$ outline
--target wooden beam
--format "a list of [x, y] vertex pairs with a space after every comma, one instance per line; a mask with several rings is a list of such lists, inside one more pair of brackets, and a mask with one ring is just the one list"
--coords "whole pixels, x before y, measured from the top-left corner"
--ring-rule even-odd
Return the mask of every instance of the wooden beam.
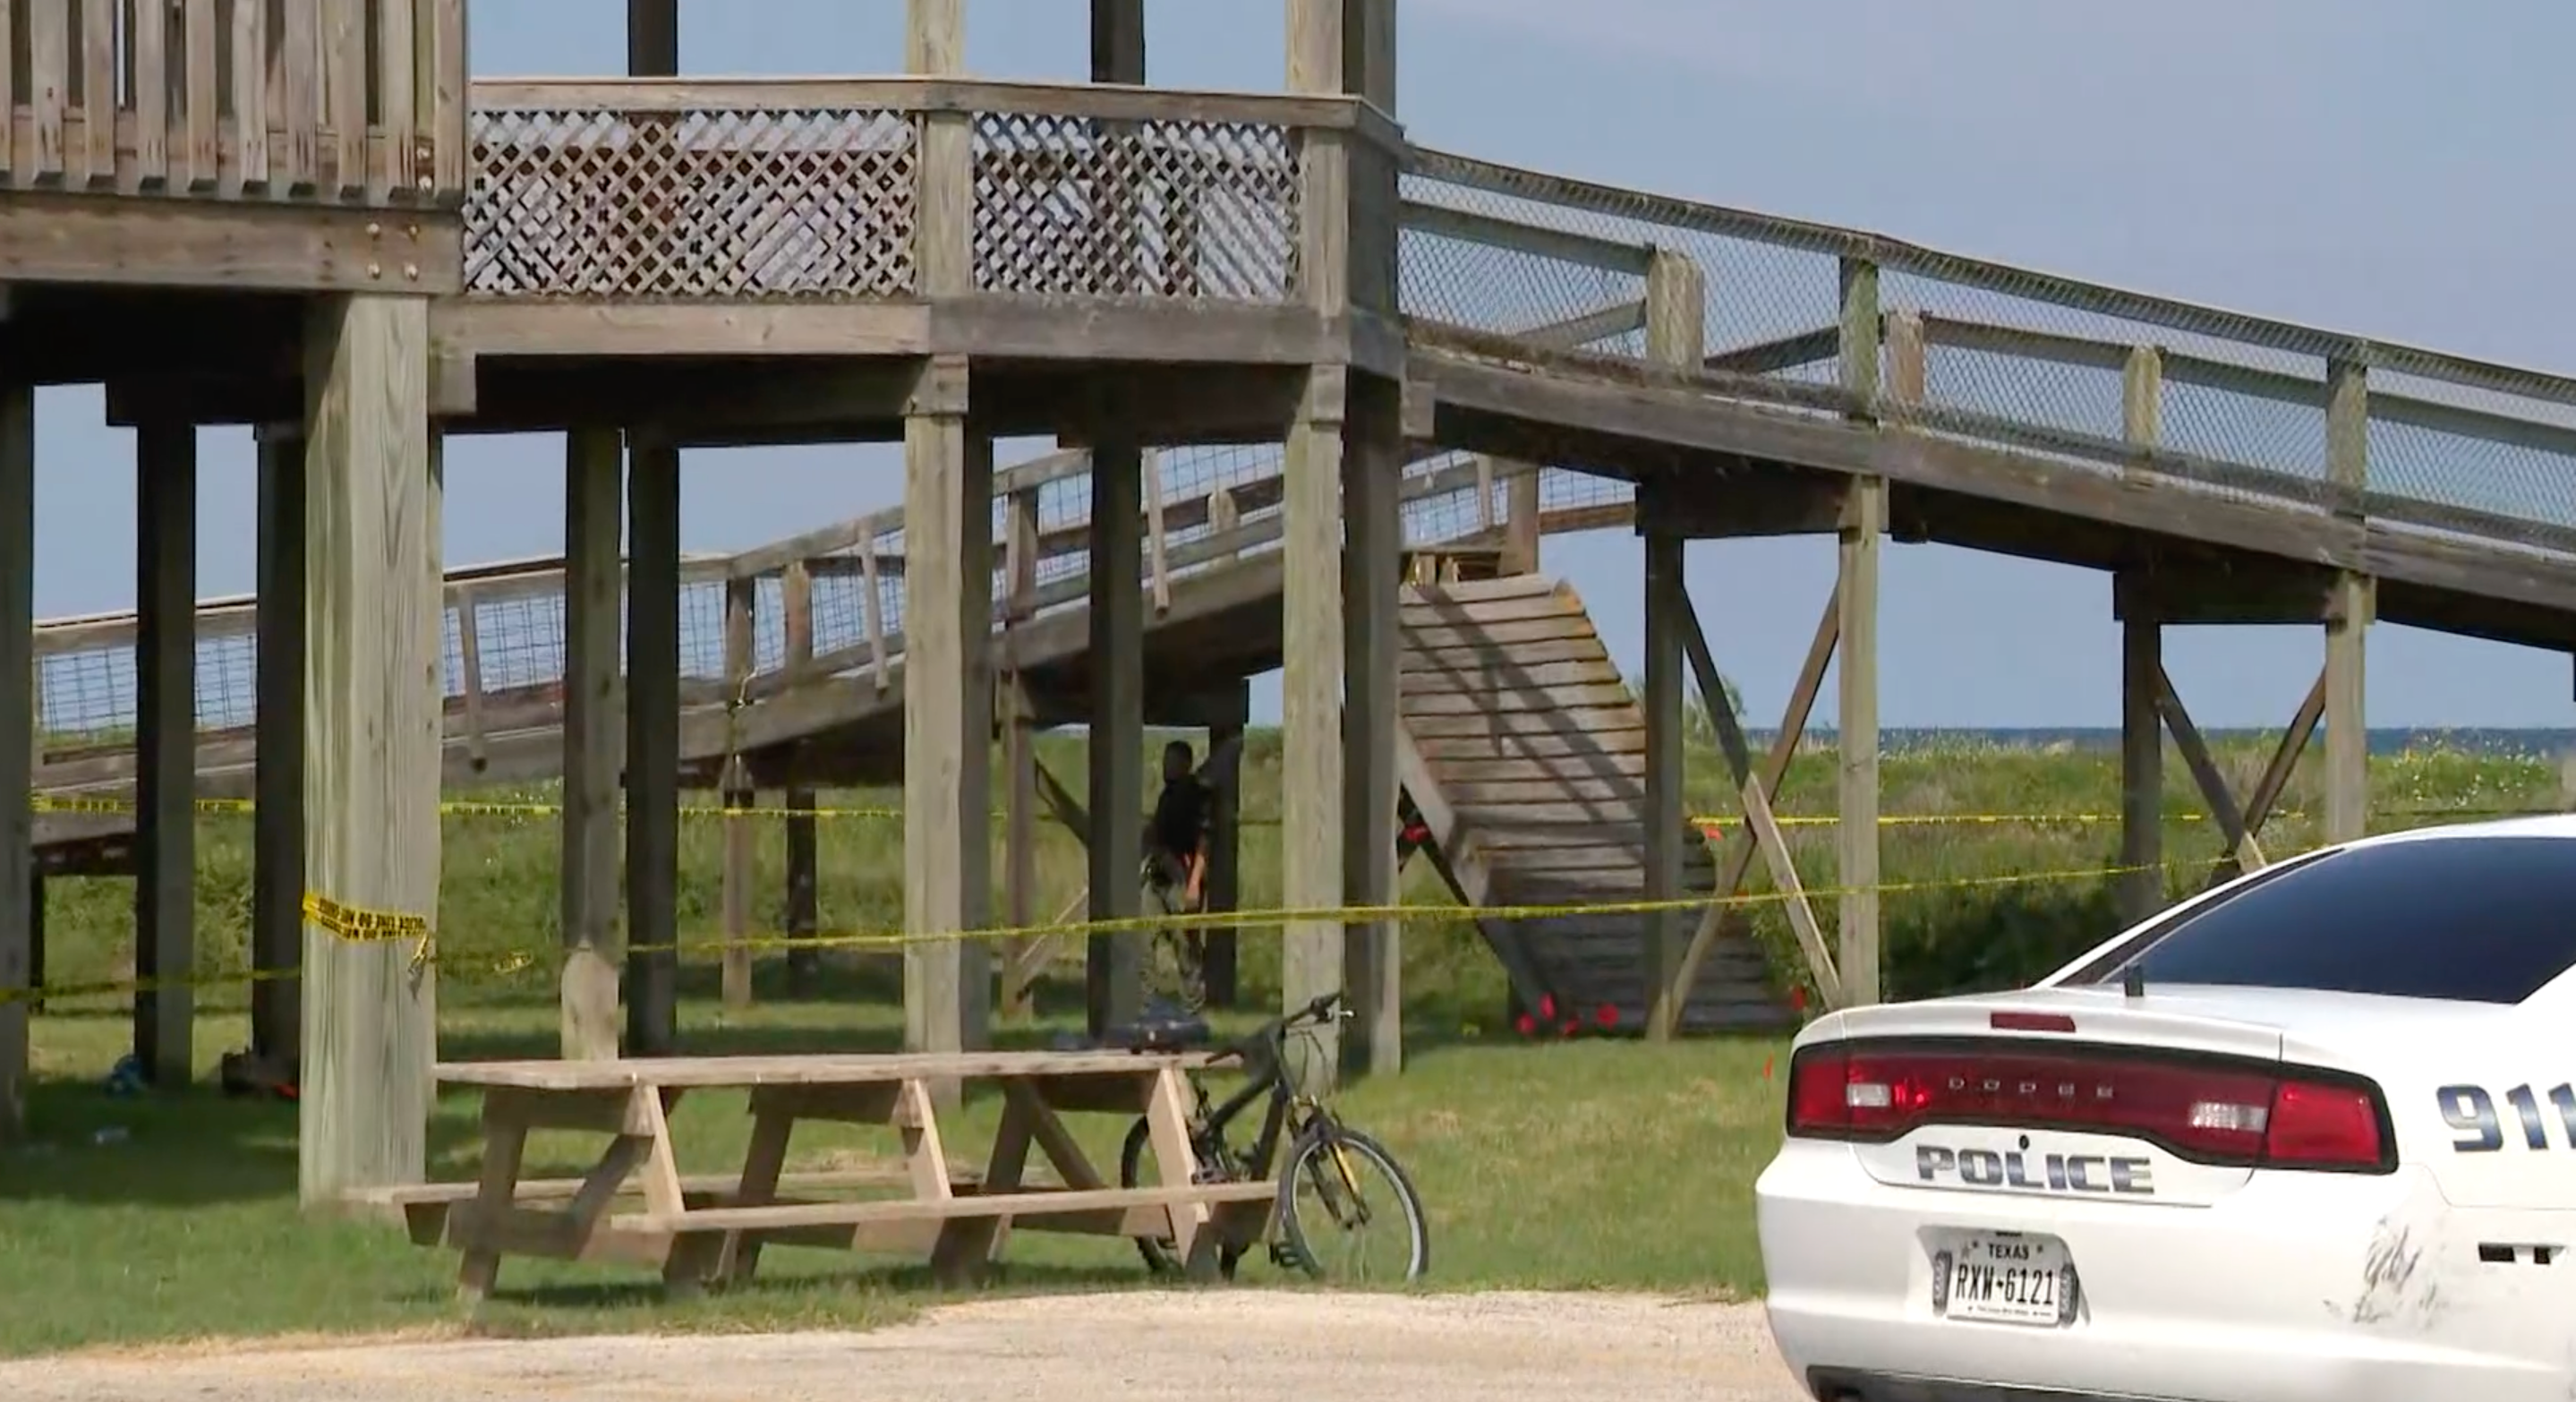
[[1093, 83], [1140, 85], [1146, 83], [1147, 51], [1143, 0], [1090, 0], [1090, 76]]
[[[1341, 564], [1344, 532], [1340, 489], [1347, 379], [1342, 367], [1311, 369], [1301, 413], [1288, 429], [1283, 469], [1287, 490], [1281, 603], [1283, 636], [1282, 904], [1293, 909], [1331, 909], [1344, 903], [1341, 827], [1344, 817], [1341, 717], [1344, 628]], [[1319, 994], [1344, 987], [1342, 929], [1333, 921], [1299, 920], [1283, 926], [1281, 993], [1283, 1011], [1301, 1007]], [[1302, 1084], [1317, 1089], [1337, 1082], [1340, 1046], [1337, 1028], [1320, 1033], [1318, 1063], [1290, 1068]], [[1336, 8], [1339, 0], [1309, 0], [1309, 10]]]
[[[1392, 905], [1397, 899], [1395, 852], [1399, 787], [1395, 752], [1399, 702], [1399, 580], [1404, 535], [1398, 492], [1404, 462], [1398, 385], [1369, 375], [1349, 379], [1341, 473], [1346, 545], [1342, 555], [1344, 700], [1342, 706], [1343, 898], [1352, 905]], [[1345, 1081], [1362, 1075], [1394, 1075], [1402, 1070], [1401, 924], [1394, 920], [1354, 920], [1344, 927], [1342, 982], [1353, 1018], [1339, 1072]]]
[[564, 947], [560, 983], [560, 1047], [565, 1060], [615, 1059], [619, 1052], [620, 973], [616, 956], [620, 907], [619, 796], [622, 754], [620, 615], [623, 601], [622, 442], [616, 429], [587, 428], [567, 434], [565, 528], [561, 853], [559, 872], [560, 929]]
[[[725, 764], [723, 802], [729, 811], [724, 825], [720, 891], [725, 943], [722, 959], [721, 998], [728, 1009], [747, 1009], [753, 1001], [751, 949], [755, 832], [749, 819], [738, 811], [752, 808], [757, 803], [746, 758], [737, 750]], [[754, 638], [757, 579], [727, 580], [723, 640], [725, 676], [732, 703], [738, 706], [754, 671]]]
[[[1839, 534], [1838, 606], [1842, 609], [1836, 749], [1839, 763], [1838, 885], [1839, 946], [1837, 964], [1846, 1006], [1875, 1003], [1880, 990], [1880, 881], [1878, 675], [1879, 556], [1886, 529], [1888, 484], [1884, 476], [1866, 475], [1852, 479]], [[1879, 393], [1881, 323], [1876, 266], [1847, 258], [1841, 269], [1843, 312], [1840, 356], [1843, 388], [1857, 402], [1867, 404]], [[1897, 387], [1920, 399], [1919, 369], [1913, 382]], [[1921, 366], [1919, 351], [1910, 365]]]
[[[1140, 910], [1141, 823], [1144, 810], [1142, 548], [1140, 527], [1143, 457], [1135, 444], [1104, 442], [1093, 451], [1088, 676], [1092, 688], [1087, 805], [1093, 820], [1087, 850], [1090, 920], [1132, 920]], [[1141, 1012], [1148, 938], [1135, 930], [1095, 932], [1086, 938], [1086, 1015], [1094, 1037], [1130, 1022]], [[1120, 403], [1104, 399], [1102, 435], [1115, 431]]]
[[[344, 906], [434, 921], [439, 887], [440, 716], [432, 679], [439, 674], [441, 618], [437, 491], [428, 426], [427, 304], [420, 298], [373, 295], [324, 300], [313, 307], [307, 341], [307, 472], [306, 879], [315, 894]], [[434, 972], [418, 939], [349, 939], [311, 922], [304, 954], [305, 1033], [299, 1085], [300, 1196], [308, 1207], [336, 1199], [350, 1189], [420, 1182], [424, 1174], [434, 1051]]]
[[989, 918], [991, 691], [987, 643], [992, 621], [991, 440], [968, 432], [968, 369], [962, 359], [925, 362], [906, 430], [905, 532], [908, 558], [905, 633], [905, 932], [904, 970], [907, 1050], [952, 1051], [964, 1049], [970, 1020], [961, 933], [986, 927]]
[[[2345, 571], [2336, 578], [2326, 622], [2326, 710], [2325, 837], [2328, 842], [2352, 841], [2366, 835], [2368, 813], [2368, 758], [2365, 707], [2365, 638], [2374, 613], [2373, 581], [2359, 572]], [[2369, 397], [2364, 368], [2340, 359], [2328, 364], [2325, 400], [2327, 467], [2329, 479], [2358, 493], [2367, 485]]]
[[[1657, 527], [1661, 492], [1642, 487], [1638, 520], [1645, 530], [1645, 611], [1646, 643], [1644, 705], [1647, 757], [1644, 864], [1647, 901], [1677, 902], [1684, 892], [1686, 748], [1684, 705], [1689, 604], [1685, 574], [1686, 539]], [[1685, 254], [1657, 249], [1646, 277], [1646, 359], [1665, 366], [1695, 366], [1704, 358], [1708, 292], [1704, 270]], [[1649, 1036], [1668, 1037], [1678, 1027], [1692, 990], [1676, 981], [1686, 943], [1687, 913], [1674, 907], [1649, 913], [1643, 922], [1642, 970]]]
[[[1644, 899], [1651, 902], [1679, 901], [1684, 891], [1685, 783], [1684, 675], [1687, 668], [1684, 615], [1688, 610], [1684, 537], [1649, 528], [1645, 532], [1645, 641], [1643, 704], [1646, 732]], [[1668, 1037], [1678, 1027], [1691, 990], [1675, 982], [1686, 941], [1686, 913], [1674, 908], [1647, 914], [1641, 974], [1645, 982], [1649, 1036]], [[1640, 522], [1654, 521], [1656, 496], [1641, 496]]]
[[[1751, 853], [1758, 853], [1764, 860], [1825, 1006], [1840, 1007], [1844, 996], [1839, 971], [1797, 875], [1792, 852], [1770, 809], [1798, 736], [1785, 725], [1760, 774], [1753, 769], [1749, 746], [1698, 618], [1685, 591], [1679, 606], [1685, 653], [1741, 804], [1744, 821], [1738, 834], [1730, 838], [1718, 893], [1731, 897], [1740, 891]], [[1820, 641], [1812, 650], [1795, 692], [1811, 703], [1832, 650], [1830, 641]], [[1713, 906], [1702, 917], [1702, 923], [1743, 931], [1749, 921], [1744, 909]], [[1793, 698], [1792, 708], [1799, 731], [1805, 724], [1805, 705]], [[1690, 987], [1678, 969], [1668, 986], [1681, 990]], [[1687, 995], [1672, 1003], [1670, 1017], [1680, 1018]], [[1838, 630], [1839, 614], [1830, 601], [1826, 610]]]
[[[1776, 794], [1800, 742], [1825, 673], [1834, 656], [1842, 622], [1838, 585], [1825, 603], [1809, 649], [1760, 772], [1751, 777], [1766, 807]], [[1713, 905], [1702, 913], [1673, 981], [1676, 989], [1686, 990], [1694, 986], [1698, 972], [1722, 927], [1728, 926], [1736, 912], [1729, 906]], [[1756, 852], [1756, 834], [1749, 826], [1729, 837], [1719, 860], [1714, 891], [1728, 893], [1739, 890]], [[1669, 1038], [1672, 1031], [1649, 1028], [1649, 1036]], [[1678, 995], [1667, 1003], [1677, 1011], [1682, 1001]]]
[[2158, 708], [2221, 831], [2225, 850], [2234, 856], [2243, 870], [2251, 871], [2266, 865], [2266, 860], [2225, 777], [2217, 765], [2172, 682], [2169, 673], [2159, 666], [2156, 679]]
[[[1204, 768], [1213, 791], [1209, 861], [1205, 879], [1208, 909], [1216, 913], [1240, 909], [1241, 877], [1241, 767], [1238, 763]], [[1203, 974], [1210, 1007], [1233, 1008], [1239, 1003], [1239, 930], [1229, 927], [1207, 931]], [[1224, 687], [1212, 705], [1224, 714], [1209, 726], [1210, 757], [1229, 750], [1239, 756], [1249, 718], [1249, 682], [1237, 682]]]
[[680, 451], [649, 430], [628, 429], [628, 542], [625, 663], [630, 681], [623, 690], [625, 729], [625, 883], [628, 941], [625, 964], [625, 1054], [642, 1056], [670, 1055], [678, 1050], [678, 864], [681, 641], [680, 562]]
[[274, 1065], [293, 1066], [300, 1060], [301, 1020], [298, 971], [301, 959], [305, 802], [306, 532], [305, 445], [300, 424], [264, 426], [258, 433], [258, 505], [256, 653], [256, 721], [263, 743], [256, 749], [251, 954], [255, 980], [250, 993], [253, 1050]]
[[2120, 864], [2125, 869], [2118, 880], [2120, 916], [2125, 925], [2141, 923], [2164, 905], [2165, 883], [2162, 867], [2162, 734], [2156, 702], [2161, 662], [2162, 625], [2151, 619], [2131, 619], [2122, 621], [2122, 834]]
[[[33, 856], [32, 747], [13, 738], [34, 734], [37, 708], [33, 597], [35, 498], [34, 387], [20, 380], [0, 383], [0, 737], [13, 737], [0, 744], [0, 911], [32, 911], [41, 891]], [[0, 918], [0, 1143], [23, 1136], [26, 1089], [30, 1074], [29, 1003], [4, 992], [33, 986], [42, 978], [35, 966], [37, 935], [32, 923]]]
[[170, 1090], [192, 1081], [195, 954], [195, 829], [196, 695], [195, 615], [197, 462], [194, 426], [162, 421], [137, 430], [137, 549], [139, 622], [135, 658], [137, 674], [137, 879], [135, 887], [135, 961], [134, 1054], [150, 1084]]

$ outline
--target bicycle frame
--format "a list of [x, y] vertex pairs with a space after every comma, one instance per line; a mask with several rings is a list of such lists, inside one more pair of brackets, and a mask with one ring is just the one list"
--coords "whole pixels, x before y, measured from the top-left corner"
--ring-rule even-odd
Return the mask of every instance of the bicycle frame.
[[1268, 1047], [1268, 1064], [1253, 1075], [1247, 1084], [1211, 1110], [1206, 1108], [1207, 1093], [1203, 1086], [1196, 1088], [1202, 1112], [1204, 1134], [1221, 1142], [1227, 1126], [1255, 1102], [1266, 1097], [1269, 1101], [1246, 1165], [1254, 1178], [1267, 1178], [1290, 1113], [1303, 1098], [1288, 1090], [1284, 1069], [1284, 1044]]

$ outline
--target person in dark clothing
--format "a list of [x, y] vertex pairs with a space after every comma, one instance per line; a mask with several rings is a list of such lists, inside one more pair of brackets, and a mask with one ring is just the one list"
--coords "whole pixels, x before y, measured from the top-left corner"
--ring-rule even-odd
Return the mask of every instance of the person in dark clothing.
[[[1165, 747], [1162, 765], [1164, 780], [1147, 833], [1146, 886], [1161, 914], [1195, 913], [1203, 907], [1213, 793], [1197, 774], [1190, 744], [1175, 740]], [[1181, 1001], [1193, 1013], [1204, 1003], [1204, 930], [1166, 928], [1155, 931], [1155, 945], [1171, 947], [1178, 967]]]

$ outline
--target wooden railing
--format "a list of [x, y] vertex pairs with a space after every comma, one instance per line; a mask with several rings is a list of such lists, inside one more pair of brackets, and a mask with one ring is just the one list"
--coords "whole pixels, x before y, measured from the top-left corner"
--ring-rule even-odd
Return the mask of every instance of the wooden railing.
[[10, 188], [228, 199], [250, 197], [371, 205], [448, 205], [460, 198], [466, 182], [465, 0], [16, 0], [1, 5], [10, 62], [0, 65], [0, 108], [13, 118], [1, 154]]
[[[466, 288], [471, 295], [516, 298], [615, 297], [860, 299], [980, 293], [1294, 303], [1302, 293], [1303, 169], [1318, 146], [1354, 140], [1397, 149], [1395, 131], [1356, 100], [943, 79], [803, 80], [484, 80], [473, 85], [473, 183], [467, 206]], [[932, 141], [945, 128], [963, 140]]]
[[[1531, 328], [1577, 306], [1615, 310], [1648, 294], [1650, 251], [1688, 260], [1704, 273], [1696, 320], [1705, 363], [1691, 381], [1701, 392], [1840, 423], [1859, 418], [1996, 448], [2072, 477], [2135, 477], [2288, 513], [2369, 522], [2517, 555], [2576, 559], [2576, 379], [2170, 299], [1935, 250], [1882, 235], [1604, 185], [1418, 148], [1406, 166], [1401, 304], [1421, 348], [1446, 338], [1572, 374], [1627, 373], [1650, 358], [1642, 336], [1536, 346]], [[1551, 503], [1625, 501], [1624, 483], [1549, 469], [1542, 487]]]
[[[727, 717], [825, 677], [856, 678], [890, 694], [904, 650], [906, 586], [902, 512], [892, 508], [734, 555], [692, 558], [682, 562], [682, 705], [693, 714]], [[537, 738], [520, 768], [493, 771], [496, 777], [537, 778], [554, 769], [546, 735], [562, 723], [564, 563], [549, 557], [473, 567], [446, 576], [445, 721], [452, 751], [471, 771], [515, 737]], [[1276, 450], [1191, 449], [1150, 456], [1141, 525], [1148, 628], [1189, 578], [1276, 548], [1283, 486]], [[132, 786], [136, 617], [131, 611], [43, 622], [38, 632], [40, 790], [60, 795], [118, 795]], [[1089, 454], [1066, 450], [998, 472], [993, 622], [1003, 632], [1088, 603]], [[196, 643], [201, 790], [211, 794], [248, 793], [256, 716], [256, 599], [234, 596], [200, 604]], [[1423, 545], [1470, 537], [1484, 527], [1468, 497], [1496, 489], [1489, 466], [1447, 455], [1412, 465], [1404, 494]], [[711, 753], [697, 777], [711, 783], [722, 756]]]

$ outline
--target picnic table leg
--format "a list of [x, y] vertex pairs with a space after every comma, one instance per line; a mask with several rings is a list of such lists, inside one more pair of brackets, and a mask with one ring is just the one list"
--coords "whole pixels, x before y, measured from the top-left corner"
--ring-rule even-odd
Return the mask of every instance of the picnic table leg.
[[484, 1148], [478, 1192], [462, 1224], [451, 1223], [451, 1231], [461, 1224], [466, 1241], [458, 1277], [458, 1297], [468, 1305], [479, 1303], [489, 1292], [497, 1279], [499, 1252], [493, 1246], [478, 1244], [491, 1241], [514, 1206], [516, 1188], [524, 1155], [527, 1126], [515, 1120], [497, 1117], [487, 1112], [483, 1118]]
[[[943, 1283], [968, 1283], [979, 1270], [997, 1257], [1009, 1219], [991, 1216], [951, 1221], [943, 1226], [933, 1251], [933, 1275]], [[980, 1192], [1005, 1194], [1019, 1191], [1033, 1134], [1033, 1126], [1028, 1107], [1035, 1097], [1007, 1099]]]
[[[733, 1206], [760, 1206], [774, 1203], [795, 1120], [792, 1107], [759, 1098], [755, 1092], [755, 1122]], [[763, 1242], [757, 1233], [728, 1232], [724, 1235], [722, 1252], [716, 1272], [717, 1278], [731, 1284], [747, 1283], [755, 1273]]]
[[[685, 1212], [685, 1199], [669, 1129], [668, 1112], [683, 1094], [682, 1087], [636, 1088], [628, 1111], [632, 1137], [643, 1142], [643, 1158], [638, 1170], [648, 1212], [658, 1216], [677, 1216]], [[695, 1296], [719, 1263], [725, 1241], [722, 1237], [686, 1232], [675, 1234], [664, 1262], [663, 1277], [666, 1293], [675, 1297]]]
[[[1168, 1066], [1157, 1073], [1149, 1095], [1147, 1110], [1148, 1132], [1160, 1180], [1166, 1185], [1181, 1186], [1197, 1182], [1199, 1168], [1189, 1129], [1190, 1096], [1182, 1071]], [[1185, 1277], [1195, 1281], [1214, 1280], [1220, 1273], [1221, 1234], [1215, 1230], [1210, 1209], [1203, 1201], [1169, 1209], [1174, 1252], [1183, 1259]]]

